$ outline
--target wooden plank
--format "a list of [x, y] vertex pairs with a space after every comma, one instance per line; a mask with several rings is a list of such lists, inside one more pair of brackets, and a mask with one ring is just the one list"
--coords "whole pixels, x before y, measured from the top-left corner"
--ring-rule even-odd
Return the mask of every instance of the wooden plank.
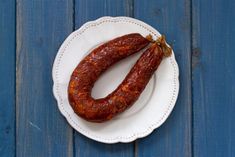
[[132, 0], [101, 0], [97, 1], [89, 0], [75, 0], [75, 27], [76, 29], [80, 27], [83, 24], [88, 21], [94, 20], [100, 17], [105, 16], [133, 16], [133, 4]]
[[154, 0], [145, 1], [139, 0], [134, 0], [134, 14], [135, 18], [141, 19], [154, 27], [162, 33], [166, 35], [168, 41], [173, 47], [179, 67], [180, 71], [180, 90], [178, 99], [175, 107], [172, 113], [165, 123], [161, 127], [157, 129], [149, 136], [143, 139], [137, 140], [135, 152], [136, 156], [143, 157], [157, 156], [172, 157], [188, 157], [192, 156], [191, 143], [191, 51], [190, 53], [191, 47], [190, 36], [191, 32], [190, 25], [190, 0], [177, 0], [179, 1], [161, 0], [156, 1]]
[[0, 152], [1, 156], [11, 157], [15, 156], [15, 0], [5, 0], [1, 1], [0, 10], [0, 88], [0, 144]]
[[[102, 0], [98, 1], [88, 0], [76, 0], [75, 3], [75, 28], [78, 28], [83, 24], [88, 21], [96, 19], [102, 16], [130, 16], [133, 14], [132, 5], [132, 1], [128, 0], [117, 0], [113, 1], [109, 0]], [[101, 143], [91, 140], [87, 138], [75, 131], [74, 134], [75, 139], [74, 148], [75, 152], [75, 156], [80, 157], [111, 157], [109, 156], [116, 157], [130, 157], [134, 156], [134, 147], [133, 143], [125, 144], [116, 144], [110, 145]]]
[[233, 0], [226, 0], [228, 1], [218, 0], [209, 1], [201, 0], [193, 0], [193, 51], [192, 55], [193, 93], [194, 126], [194, 157], [205, 156], [211, 156], [218, 157], [222, 156], [227, 157], [235, 157], [235, 127], [234, 123], [235, 103], [235, 64], [234, 60], [235, 56], [234, 38], [235, 34], [235, 4]]
[[54, 156], [58, 157], [73, 156], [73, 136], [71, 127], [68, 124], [65, 119], [60, 113], [52, 93], [52, 77], [51, 73], [52, 69], [52, 65], [57, 51], [64, 40], [72, 31], [73, 25], [73, 0], [48, 1], [50, 0], [37, 1], [17, 0], [17, 58], [16, 93], [16, 143], [16, 157], [28, 157], [32, 156], [37, 157], [43, 157]]

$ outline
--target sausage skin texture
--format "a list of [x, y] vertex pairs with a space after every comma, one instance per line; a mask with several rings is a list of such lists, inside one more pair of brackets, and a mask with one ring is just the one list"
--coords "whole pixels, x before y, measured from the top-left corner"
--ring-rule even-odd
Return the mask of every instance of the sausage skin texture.
[[99, 99], [95, 99], [91, 97], [91, 92], [95, 82], [102, 73], [112, 65], [118, 61], [130, 55], [139, 51], [149, 45], [150, 41], [149, 39], [143, 37], [139, 34], [133, 33], [116, 38], [96, 48], [81, 61], [72, 73], [68, 89], [68, 96], [70, 104], [77, 115], [88, 121], [95, 122], [103, 122], [111, 119], [118, 114], [124, 111], [132, 105], [139, 97], [142, 92], [161, 62], [165, 54], [165, 41], [156, 42], [152, 43], [144, 52], [132, 68], [123, 81], [113, 92], [104, 98]]

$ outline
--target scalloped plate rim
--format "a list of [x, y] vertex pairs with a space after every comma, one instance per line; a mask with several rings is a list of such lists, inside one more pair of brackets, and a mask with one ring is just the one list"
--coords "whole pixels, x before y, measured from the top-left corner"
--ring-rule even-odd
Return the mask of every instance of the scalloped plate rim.
[[170, 105], [169, 103], [169, 109], [165, 116], [161, 119], [161, 121], [156, 124], [155, 125], [156, 122], [147, 128], [146, 129], [146, 130], [141, 132], [135, 133], [131, 136], [127, 137], [122, 136], [116, 137], [112, 139], [106, 140], [108, 139], [103, 139], [94, 135], [90, 134], [82, 129], [81, 128], [79, 129], [74, 126], [75, 124], [73, 123], [76, 123], [69, 118], [68, 117], [70, 116], [68, 112], [61, 106], [61, 102], [59, 98], [59, 96], [56, 91], [56, 87], [59, 85], [56, 82], [56, 68], [55, 64], [57, 63], [59, 55], [65, 47], [65, 43], [67, 43], [70, 39], [74, 37], [74, 35], [82, 30], [86, 27], [92, 24], [97, 23], [104, 20], [117, 20], [124, 19], [134, 21], [138, 23], [142, 24], [148, 27], [156, 32], [158, 32], [156, 29], [140, 20], [129, 17], [121, 16], [114, 17], [108, 16], [104, 16], [92, 21], [89, 21], [83, 24], [81, 27], [70, 34], [68, 36], [61, 45], [55, 57], [52, 69], [53, 89], [52, 88], [53, 94], [54, 96], [57, 101], [58, 108], [61, 113], [66, 119], [71, 126], [77, 131], [91, 139], [104, 143], [113, 144], [111, 143], [116, 143], [120, 142], [125, 143], [131, 142], [139, 138], [142, 138], [150, 134], [157, 128], [163, 124], [169, 116], [173, 109], [177, 100], [179, 92], [179, 68], [175, 58], [174, 53], [173, 52], [171, 58], [172, 56], [173, 64], [175, 65], [176, 81], [176, 85], [175, 96]]

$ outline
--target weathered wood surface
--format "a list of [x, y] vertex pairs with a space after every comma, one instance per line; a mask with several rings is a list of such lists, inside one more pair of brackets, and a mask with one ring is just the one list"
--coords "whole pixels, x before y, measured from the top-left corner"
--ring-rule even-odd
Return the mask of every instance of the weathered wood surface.
[[15, 157], [15, 0], [5, 0], [0, 2], [0, 156]]
[[234, 80], [235, 72], [235, 49], [234, 45], [235, 27], [235, 2], [232, 0], [212, 0], [208, 1], [202, 0], [193, 0], [192, 6], [193, 20], [193, 33], [192, 40], [193, 44], [192, 59], [192, 65], [193, 97], [194, 125], [193, 129], [194, 153], [195, 157], [207, 156], [222, 157], [235, 157], [235, 124], [234, 120], [235, 106], [235, 78]]
[[43, 1], [35, 0], [30, 1], [24, 0], [17, 0], [17, 34], [16, 69], [17, 67], [16, 76], [16, 157], [46, 157], [53, 156], [60, 157], [73, 156], [73, 138], [72, 129], [60, 113], [52, 93], [52, 75], [51, 77], [52, 66], [55, 56], [61, 44], [67, 36], [72, 32], [73, 24], [73, 0], [63, 0], [57, 1], [41, 0]]
[[[154, 157], [158, 156], [169, 157], [191, 157], [216, 156], [231, 157], [235, 156], [235, 126], [233, 121], [235, 109], [235, 82], [233, 78], [235, 71], [235, 55], [233, 46], [235, 31], [235, 2], [231, 0], [180, 0], [176, 1], [168, 0], [149, 1], [135, 0], [59, 0], [52, 1], [48, 0], [2, 0], [0, 6], [0, 112], [0, 156], [13, 157], [35, 156], [42, 157], [46, 156], [91, 157], [117, 157]], [[52, 93], [52, 82], [51, 71], [54, 58], [61, 44], [68, 35], [87, 21], [94, 20], [102, 16], [129, 16], [142, 20], [151, 25], [167, 36], [167, 41], [173, 46], [180, 71], [180, 91], [176, 105], [171, 115], [163, 125], [147, 137], [128, 144], [115, 144], [111, 145], [99, 143], [89, 139], [75, 131], [69, 126], [65, 119], [60, 113]]]

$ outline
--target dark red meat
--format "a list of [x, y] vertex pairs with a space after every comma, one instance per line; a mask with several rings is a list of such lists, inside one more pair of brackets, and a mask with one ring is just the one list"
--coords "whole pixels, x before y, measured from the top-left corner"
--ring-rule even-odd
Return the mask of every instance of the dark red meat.
[[100, 46], [95, 49], [81, 61], [73, 72], [70, 81], [68, 89], [68, 93], [69, 101], [72, 107], [76, 114], [85, 119], [89, 121], [96, 122], [102, 122], [110, 119], [122, 112], [131, 106], [139, 97], [141, 93], [144, 89], [153, 74], [158, 67], [161, 62], [164, 55], [166, 56], [170, 55], [170, 48], [166, 46], [164, 38], [162, 38], [157, 42], [152, 43], [145, 51], [141, 56], [128, 74], [120, 85], [110, 94], [104, 98], [99, 99], [95, 99], [91, 97], [91, 91], [96, 81], [101, 74], [112, 65], [118, 61], [130, 55], [139, 51], [149, 45], [150, 41], [149, 37], [145, 38], [138, 34], [134, 33], [119, 37], [108, 42]]

